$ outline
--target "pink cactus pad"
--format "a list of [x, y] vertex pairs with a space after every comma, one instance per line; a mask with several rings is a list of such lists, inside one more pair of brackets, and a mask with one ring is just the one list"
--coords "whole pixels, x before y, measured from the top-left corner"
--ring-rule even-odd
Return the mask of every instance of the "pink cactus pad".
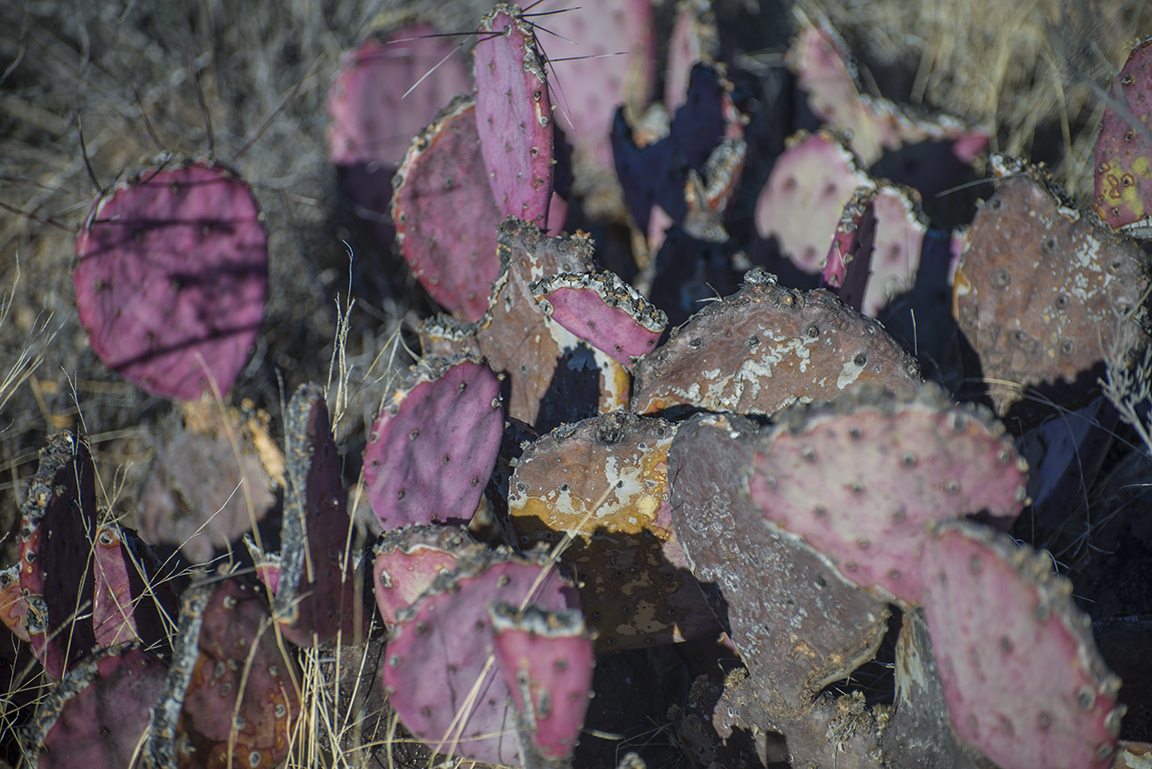
[[285, 432], [288, 483], [281, 537], [281, 560], [274, 609], [284, 637], [301, 646], [326, 643], [341, 634], [346, 643], [356, 643], [356, 634], [366, 632], [364, 609], [357, 586], [356, 570], [359, 559], [354, 551], [355, 541], [352, 520], [345, 508], [345, 496], [341, 474], [341, 459], [332, 435], [327, 405], [320, 387], [303, 384], [294, 395], [287, 409]]
[[397, 230], [397, 242], [415, 277], [442, 306], [472, 322], [480, 319], [488, 308], [492, 284], [499, 272], [499, 260], [496, 253], [496, 227], [503, 217], [496, 205], [481, 156], [474, 100], [463, 95], [452, 101], [412, 143], [396, 176], [392, 212]]
[[517, 765], [518, 751], [514, 712], [499, 664], [494, 662], [492, 625], [487, 606], [499, 601], [521, 606], [532, 603], [555, 612], [579, 606], [575, 591], [547, 563], [542, 552], [522, 557], [503, 551], [492, 551], [475, 557], [461, 558], [454, 573], [440, 575], [412, 608], [401, 613], [388, 642], [382, 685], [402, 723], [415, 737], [436, 750], [499, 765]]
[[460, 356], [449, 359], [434, 359], [417, 366], [388, 398], [370, 431], [364, 455], [364, 481], [369, 502], [385, 530], [412, 524], [446, 523], [463, 525], [471, 519], [493, 468], [500, 445], [504, 419], [499, 380], [485, 364], [472, 357]]
[[592, 346], [604, 352], [630, 369], [633, 359], [641, 357], [654, 349], [667, 323], [666, 315], [651, 304], [630, 285], [611, 272], [591, 272], [578, 274], [565, 273], [544, 278], [531, 284], [532, 295], [542, 306], [547, 316]]
[[882, 182], [877, 187], [874, 209], [877, 222], [870, 277], [864, 296], [861, 311], [869, 317], [877, 317], [893, 297], [911, 290], [915, 285], [927, 230], [927, 223], [921, 211], [919, 194], [911, 188]]
[[135, 531], [112, 522], [98, 528], [94, 550], [94, 599], [92, 621], [98, 646], [109, 646], [139, 640], [144, 647], [155, 651], [168, 650], [168, 633], [178, 613], [178, 600], [161, 563], [151, 547], [137, 536]]
[[477, 556], [485, 547], [478, 543], [461, 527], [415, 525], [385, 532], [376, 544], [373, 577], [373, 588], [380, 614], [389, 628], [396, 623], [400, 611], [411, 607], [422, 593], [430, 587], [437, 576], [454, 570], [459, 559], [468, 555]]
[[252, 558], [258, 579], [266, 588], [271, 596], [276, 596], [279, 592], [282, 558], [280, 553], [267, 553], [246, 533], [243, 538], [246, 548]]
[[74, 279], [78, 313], [94, 350], [107, 366], [150, 393], [169, 399], [197, 400], [215, 384], [222, 393], [228, 390], [245, 366], [261, 326], [267, 292], [267, 240], [256, 204], [247, 185], [223, 167], [191, 163], [182, 166], [147, 170], [118, 184], [113, 191], [97, 200], [77, 240]]
[[521, 609], [515, 605], [501, 602], [489, 605], [489, 615], [494, 633], [494, 652], [506, 685], [517, 708], [521, 735], [521, 753], [533, 752], [545, 759], [554, 761], [571, 755], [577, 743], [591, 696], [594, 661], [593, 644], [579, 610], [549, 611], [533, 604]]
[[252, 767], [273, 767], [286, 756], [301, 707], [297, 692], [301, 679], [292, 657], [284, 655], [268, 606], [254, 587], [234, 578], [196, 582], [184, 592], [179, 630], [174, 643], [173, 658], [161, 702], [155, 709], [150, 727], [149, 759], [157, 766]]
[[925, 522], [981, 513], [1010, 526], [1026, 502], [1026, 465], [998, 422], [982, 411], [955, 406], [935, 389], [927, 386], [917, 398], [902, 402], [871, 388], [851, 392], [830, 406], [786, 419], [762, 440], [749, 489], [767, 520], [798, 537], [831, 561], [845, 578], [885, 599], [895, 598], [904, 608], [922, 603], [922, 587], [918, 562], [923, 544]]
[[532, 27], [522, 16], [519, 7], [500, 3], [481, 20], [482, 35], [473, 52], [476, 80], [476, 122], [479, 133], [481, 151], [497, 206], [503, 216], [510, 216], [545, 227], [552, 190], [554, 152], [551, 103], [544, 65]]
[[455, 94], [470, 92], [472, 84], [464, 53], [454, 38], [441, 36], [436, 28], [424, 22], [417, 22], [391, 31], [387, 36], [372, 35], [364, 40], [342, 60], [340, 69], [328, 93], [327, 106], [332, 122], [327, 131], [330, 161], [339, 166], [362, 164], [391, 168], [399, 164], [412, 139]]
[[1152, 36], [1140, 42], [1131, 52], [1125, 65], [1112, 84], [1111, 93], [1112, 101], [1107, 102], [1096, 147], [1095, 191], [1094, 210], [1109, 225], [1142, 238], [1152, 237], [1152, 96]]
[[69, 666], [89, 651], [97, 643], [90, 613], [94, 598], [94, 582], [91, 555], [97, 527], [97, 508], [95, 488], [95, 471], [87, 441], [69, 433], [54, 436], [47, 448], [41, 450], [38, 469], [21, 509], [20, 548], [20, 583], [27, 606], [26, 627], [34, 650], [50, 676], [60, 678]]
[[38, 757], [34, 764], [39, 769], [118, 769], [138, 765], [133, 761], [149, 727], [151, 710], [158, 702], [164, 690], [168, 669], [164, 662], [152, 652], [117, 645], [98, 652], [76, 665], [39, 705], [28, 738], [28, 744], [34, 747]]
[[1004, 769], [1083, 769], [1112, 767], [1124, 708], [1116, 703], [1121, 680], [1107, 669], [1093, 641], [1089, 618], [1071, 601], [1072, 583], [1052, 572], [1050, 556], [1018, 545], [1007, 536], [976, 524], [956, 522], [939, 525], [925, 542], [922, 562], [926, 616], [951, 723], [958, 736]]
[[857, 311], [861, 310], [869, 276], [876, 231], [875, 205], [876, 191], [870, 187], [860, 187], [853, 194], [843, 211], [821, 273], [822, 283], [834, 291], [843, 302]]

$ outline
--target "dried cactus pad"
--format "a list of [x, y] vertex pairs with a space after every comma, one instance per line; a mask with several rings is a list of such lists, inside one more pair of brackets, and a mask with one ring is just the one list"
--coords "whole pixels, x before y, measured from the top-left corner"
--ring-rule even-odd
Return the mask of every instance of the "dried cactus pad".
[[565, 273], [544, 278], [531, 284], [532, 296], [540, 302], [547, 316], [592, 346], [630, 368], [633, 360], [653, 351], [667, 323], [667, 316], [649, 302], [630, 285], [611, 272], [590, 272], [577, 274]]
[[504, 216], [497, 208], [480, 153], [475, 104], [471, 97], [459, 96], [443, 109], [412, 143], [394, 180], [395, 190], [391, 213], [397, 229], [397, 242], [411, 270], [432, 297], [444, 307], [469, 321], [478, 321], [488, 308], [493, 283], [499, 274], [500, 264], [496, 249], [496, 227]]
[[281, 650], [268, 606], [253, 587], [232, 577], [219, 581], [201, 581], [184, 591], [180, 623], [167, 682], [159, 705], [154, 710], [150, 730], [149, 759], [157, 766], [175, 767], [275, 766], [287, 753], [300, 706], [297, 687], [301, 679], [291, 658]]
[[553, 146], [552, 109], [544, 63], [531, 25], [522, 16], [518, 6], [501, 3], [482, 18], [480, 39], [473, 51], [476, 85], [476, 118], [481, 150], [497, 206], [502, 214], [535, 224], [543, 229], [546, 225], [553, 181]]
[[142, 646], [153, 651], [167, 650], [169, 633], [175, 622], [178, 609], [178, 602], [167, 573], [152, 548], [130, 529], [111, 522], [98, 528], [93, 552], [95, 584], [92, 620], [98, 646], [108, 646], [139, 640]]
[[163, 693], [168, 671], [163, 661], [151, 652], [117, 645], [100, 651], [84, 659], [61, 680], [40, 704], [27, 737], [27, 743], [38, 757], [34, 765], [39, 769], [122, 769], [133, 765], [133, 757], [146, 735], [151, 711]]
[[519, 765], [514, 709], [499, 664], [491, 664], [494, 638], [487, 607], [494, 602], [507, 602], [519, 607], [532, 603], [554, 612], [578, 607], [578, 597], [539, 551], [526, 556], [514, 555], [505, 550], [461, 558], [454, 573], [440, 575], [412, 608], [402, 613], [388, 642], [383, 677], [384, 688], [402, 723], [415, 737], [436, 750], [499, 765]]
[[20, 582], [28, 608], [27, 627], [33, 649], [51, 677], [60, 678], [70, 664], [88, 652], [97, 643], [90, 613], [94, 598], [94, 581], [91, 554], [96, 535], [98, 515], [95, 488], [95, 471], [86, 439], [64, 432], [54, 437], [39, 456], [39, 467], [21, 509], [20, 547]]
[[1026, 466], [1000, 424], [985, 412], [954, 405], [933, 388], [926, 388], [918, 397], [902, 401], [869, 387], [852, 391], [825, 408], [791, 414], [761, 439], [749, 490], [768, 521], [800, 538], [835, 565], [844, 578], [885, 599], [895, 598], [905, 608], [922, 601], [919, 561], [926, 522], [984, 512], [992, 519], [1010, 526], [1026, 502]]
[[1092, 638], [1090, 620], [1071, 601], [1072, 583], [1052, 572], [1049, 556], [1018, 545], [1008, 536], [968, 522], [941, 524], [925, 543], [923, 566], [926, 615], [952, 725], [960, 737], [1004, 769], [1112, 767], [1124, 707], [1115, 702], [1121, 681], [1106, 668]]
[[509, 509], [512, 525], [522, 544], [558, 541], [567, 531], [576, 540], [564, 552], [561, 560], [582, 577], [581, 598], [600, 653], [669, 643], [717, 632], [715, 621], [689, 570], [681, 547], [674, 534], [667, 499], [667, 453], [676, 429], [669, 421], [617, 411], [558, 428], [527, 447], [518, 461], [509, 486]]
[[226, 392], [247, 363], [262, 322], [268, 282], [267, 240], [255, 202], [247, 185], [223, 167], [192, 163], [180, 167], [151, 169], [118, 184], [113, 191], [97, 200], [76, 242], [77, 265], [73, 273], [78, 313], [94, 351], [108, 367], [152, 394], [170, 399], [195, 400], [215, 386]]
[[1143, 238], [1152, 237], [1152, 37], [1143, 40], [1132, 50], [1126, 63], [1112, 84], [1111, 94], [1113, 101], [1107, 102], [1096, 146], [1096, 161], [1094, 210], [1109, 225]]
[[[1038, 422], [1051, 411], [1026, 396], [1025, 388], [1035, 388], [1067, 409], [1083, 405], [1098, 392], [1105, 351], [1116, 345], [1120, 360], [1147, 340], [1137, 318], [1120, 320], [1116, 317], [1137, 309], [1148, 283], [1147, 259], [1134, 242], [1061, 205], [1060, 196], [1041, 171], [1005, 158], [995, 158], [994, 165], [1004, 178], [996, 194], [979, 209], [968, 235], [968, 244], [954, 278], [953, 312], [963, 333], [979, 356], [983, 376], [989, 380], [989, 393], [999, 415], [1021, 420], [1021, 428]], [[1015, 384], [997, 387], [996, 380]]]
[[869, 280], [872, 253], [875, 245], [876, 225], [875, 205], [876, 193], [875, 188], [859, 187], [844, 208], [821, 272], [822, 284], [832, 289], [845, 304], [858, 311], [862, 309], [865, 290]]
[[521, 735], [521, 753], [532, 752], [544, 759], [554, 761], [570, 756], [577, 743], [591, 696], [594, 659], [592, 639], [585, 628], [582, 612], [574, 609], [552, 612], [532, 604], [522, 609], [508, 602], [489, 605], [489, 615], [494, 633], [494, 653], [518, 712]]
[[371, 429], [364, 455], [364, 481], [371, 506], [385, 530], [412, 524], [446, 523], [463, 525], [471, 519], [494, 466], [499, 449], [504, 422], [499, 380], [485, 364], [470, 357], [434, 359], [416, 366], [388, 398]]
[[773, 276], [755, 269], [745, 275], [743, 288], [736, 294], [709, 304], [671, 334], [670, 340], [634, 366], [632, 409], [639, 413], [653, 413], [679, 406], [740, 413], [771, 414], [792, 402], [830, 401], [852, 384], [870, 382], [896, 392], [913, 393], [920, 380], [918, 364], [875, 321], [861, 316], [824, 289], [804, 292], [778, 287]]
[[352, 550], [355, 538], [351, 519], [346, 510], [340, 458], [331, 430], [327, 405], [320, 387], [303, 384], [294, 395], [287, 409], [285, 431], [288, 483], [281, 539], [281, 564], [275, 601], [275, 611], [285, 637], [300, 646], [327, 642], [339, 634], [351, 644], [357, 630], [364, 631], [363, 615], [355, 571], [359, 557]]
[[743, 658], [754, 681], [757, 698], [776, 718], [792, 718], [809, 710], [818, 692], [831, 682], [841, 679], [874, 656], [886, 632], [888, 611], [885, 603], [843, 580], [818, 554], [782, 535], [764, 519], [747, 491], [760, 438], [753, 422], [734, 415], [699, 414], [681, 426], [669, 452], [668, 467], [672, 519], [694, 575], [706, 589], [711, 606]]
[[469, 535], [467, 530], [461, 527], [431, 525], [427, 526], [414, 525], [384, 532], [374, 547], [375, 556], [373, 578], [373, 590], [380, 613], [389, 628], [398, 621], [399, 612], [412, 606], [422, 593], [430, 587], [437, 576], [454, 570], [459, 559], [465, 555], [477, 556], [485, 548]]

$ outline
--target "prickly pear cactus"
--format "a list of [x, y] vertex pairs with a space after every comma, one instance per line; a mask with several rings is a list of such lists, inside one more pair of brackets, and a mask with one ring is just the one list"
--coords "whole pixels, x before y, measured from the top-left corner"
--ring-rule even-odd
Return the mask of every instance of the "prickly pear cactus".
[[69, 666], [95, 646], [96, 638], [90, 612], [94, 599], [94, 580], [91, 554], [97, 531], [97, 510], [94, 468], [86, 440], [69, 432], [54, 436], [48, 447], [40, 451], [40, 464], [21, 510], [20, 547], [20, 582], [28, 612], [26, 627], [37, 656], [50, 676], [60, 678]]
[[97, 644], [104, 647], [138, 640], [143, 647], [155, 652], [166, 653], [169, 646], [169, 637], [175, 625], [179, 603], [170, 582], [171, 576], [161, 563], [152, 548], [131, 529], [110, 522], [98, 528], [93, 551], [94, 589], [92, 620]]
[[327, 405], [320, 387], [303, 384], [295, 393], [287, 409], [285, 431], [288, 482], [281, 538], [281, 563], [274, 605], [281, 630], [287, 639], [300, 646], [325, 643], [340, 635], [345, 643], [354, 643], [367, 631], [357, 574], [359, 555], [352, 521], [346, 510], [340, 457], [332, 435]]
[[112, 192], [98, 198], [77, 240], [74, 279], [77, 310], [94, 351], [108, 367], [152, 394], [171, 399], [196, 400], [215, 386], [225, 393], [246, 365], [262, 324], [268, 279], [267, 239], [257, 206], [247, 185], [225, 168], [200, 163], [150, 169], [121, 181]]
[[301, 679], [293, 659], [285, 655], [275, 633], [272, 615], [256, 588], [233, 577], [221, 581], [200, 580], [184, 591], [179, 631], [175, 640], [172, 662], [161, 700], [154, 710], [149, 728], [148, 761], [165, 769], [213, 769], [230, 765], [254, 767], [275, 766], [287, 753], [300, 706], [298, 692]]
[[1133, 48], [1126, 63], [1113, 82], [1110, 94], [1113, 101], [1106, 103], [1096, 147], [1095, 191], [1094, 210], [1109, 226], [1143, 238], [1152, 237], [1152, 97], [1152, 38], [1146, 38]]
[[754, 423], [737, 416], [701, 414], [681, 426], [669, 452], [670, 503], [675, 532], [694, 575], [705, 588], [710, 604], [747, 666], [757, 701], [774, 718], [798, 718], [812, 709], [817, 693], [827, 684], [845, 677], [874, 655], [886, 632], [888, 611], [884, 602], [846, 583], [825, 560], [768, 525], [749, 493], [759, 441]]
[[411, 607], [440, 574], [453, 571], [461, 557], [479, 557], [485, 547], [478, 543], [462, 527], [413, 525], [384, 532], [374, 547], [373, 589], [379, 611], [387, 626], [391, 627], [397, 623], [400, 611]]
[[[961, 330], [979, 358], [979, 371], [966, 372], [967, 376], [984, 376], [994, 407], [1015, 432], [1037, 423], [1053, 411], [1038, 401], [1050, 399], [1066, 409], [1083, 405], [1100, 391], [1096, 380], [1104, 374], [1104, 352], [1117, 344], [1120, 361], [1147, 341], [1139, 305], [1148, 284], [1148, 259], [1133, 241], [1097, 224], [1064, 205], [1061, 196], [1042, 171], [999, 156], [992, 162], [1003, 180], [994, 196], [980, 208], [968, 234], [968, 244], [954, 278], [953, 311]], [[1030, 389], [1038, 391], [1040, 398], [1028, 397]]]
[[565, 273], [544, 278], [531, 284], [532, 295], [541, 304], [546, 316], [598, 350], [609, 355], [630, 370], [633, 360], [653, 351], [667, 323], [667, 316], [647, 301], [638, 291], [611, 272], [589, 272], [578, 274]]
[[16, 638], [27, 644], [31, 640], [27, 630], [28, 608], [23, 593], [20, 580], [20, 565], [15, 565], [7, 569], [0, 571], [0, 621]]
[[834, 291], [846, 305], [857, 311], [861, 311], [866, 287], [869, 279], [872, 254], [875, 245], [876, 225], [875, 205], [876, 193], [873, 188], [859, 187], [843, 210], [821, 273], [822, 283]]
[[673, 332], [668, 341], [634, 366], [632, 411], [650, 414], [680, 406], [749, 414], [771, 414], [792, 402], [830, 401], [851, 385], [870, 381], [897, 392], [914, 392], [920, 379], [918, 365], [875, 321], [860, 316], [826, 291], [798, 292], [777, 285], [773, 276], [755, 269], [746, 274], [741, 292], [710, 304]]
[[494, 660], [492, 625], [487, 606], [500, 601], [520, 607], [532, 603], [554, 612], [578, 607], [578, 597], [540, 551], [520, 557], [504, 550], [460, 559], [454, 572], [440, 575], [411, 609], [401, 613], [388, 642], [383, 677], [384, 688], [402, 723], [415, 737], [436, 751], [501, 765], [517, 765], [519, 750], [514, 724], [516, 716], [502, 672]]
[[981, 513], [1002, 527], [1009, 528], [1026, 503], [1026, 466], [999, 422], [975, 409], [955, 406], [936, 389], [927, 387], [914, 398], [900, 399], [871, 387], [854, 389], [828, 407], [784, 415], [779, 425], [765, 434], [758, 449], [749, 492], [768, 522], [802, 539], [837, 568], [843, 578], [907, 608], [923, 601], [919, 562], [926, 522]]
[[470, 521], [493, 469], [500, 444], [504, 419], [498, 379], [485, 364], [469, 356], [431, 360], [417, 366], [387, 399], [368, 436], [368, 444], [364, 452], [364, 480], [370, 504], [384, 529], [436, 522], [462, 524]]
[[151, 712], [163, 693], [168, 672], [167, 666], [157, 655], [141, 649], [114, 645], [94, 653], [73, 667], [40, 704], [26, 738], [31, 764], [39, 769], [72, 769], [83, 766], [89, 769], [121, 769], [132, 766], [141, 744], [146, 740]]
[[926, 615], [951, 724], [960, 738], [1004, 769], [1109, 767], [1113, 764], [1124, 707], [1116, 704], [1121, 681], [1107, 669], [1092, 639], [1090, 620], [1072, 603], [1072, 583], [1052, 572], [1050, 558], [985, 527], [962, 522], [939, 525], [925, 543], [923, 569]]
[[480, 39], [473, 51], [476, 85], [476, 118], [481, 150], [496, 202], [501, 213], [546, 228], [553, 179], [553, 116], [547, 78], [533, 27], [523, 16], [518, 6], [500, 3], [480, 21]]
[[496, 227], [503, 217], [496, 205], [481, 155], [475, 104], [471, 97], [460, 95], [444, 108], [411, 144], [393, 181], [395, 188], [391, 213], [397, 229], [397, 243], [412, 271], [433, 298], [450, 311], [470, 321], [478, 321], [488, 309], [492, 285], [499, 273], [500, 265], [496, 250]]
[[514, 604], [503, 602], [489, 605], [489, 615], [494, 635], [494, 654], [518, 713], [517, 723], [522, 766], [551, 769], [570, 757], [578, 742], [592, 691], [594, 661], [593, 644], [580, 611], [575, 609], [552, 612], [533, 604], [522, 609]]
[[555, 543], [567, 532], [575, 540], [561, 555], [563, 562], [582, 577], [581, 598], [600, 653], [664, 644], [717, 632], [716, 624], [690, 572], [681, 547], [674, 534], [667, 499], [667, 455], [676, 427], [663, 419], [642, 417], [619, 411], [558, 428], [527, 447], [519, 459], [509, 485], [509, 511], [514, 532], [523, 546], [536, 542]]

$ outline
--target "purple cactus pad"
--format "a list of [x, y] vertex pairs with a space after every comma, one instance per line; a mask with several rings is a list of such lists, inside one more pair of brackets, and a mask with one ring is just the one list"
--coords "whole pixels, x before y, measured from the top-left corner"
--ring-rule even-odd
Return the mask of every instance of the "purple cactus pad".
[[459, 559], [466, 556], [477, 556], [485, 549], [461, 527], [416, 525], [386, 531], [375, 545], [374, 552], [373, 589], [379, 611], [388, 628], [396, 624], [400, 611], [411, 607], [440, 574], [453, 571]]
[[1111, 85], [1111, 100], [1107, 101], [1096, 146], [1094, 211], [1109, 225], [1141, 238], [1152, 236], [1152, 120], [1152, 36], [1143, 40], [1133, 48], [1126, 63]]

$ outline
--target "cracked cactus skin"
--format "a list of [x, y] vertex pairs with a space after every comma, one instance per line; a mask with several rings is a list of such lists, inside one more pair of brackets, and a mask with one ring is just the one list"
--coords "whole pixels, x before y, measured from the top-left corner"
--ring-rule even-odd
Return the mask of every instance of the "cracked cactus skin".
[[1133, 48], [1125, 65], [1112, 83], [1111, 96], [1115, 103], [1106, 103], [1095, 151], [1096, 160], [1094, 210], [1109, 226], [1126, 231], [1137, 237], [1146, 238], [1152, 235], [1152, 36], [1143, 40]]
[[1019, 546], [1006, 535], [964, 521], [939, 525], [926, 540], [924, 557], [925, 613], [940, 673], [943, 694], [953, 727], [960, 738], [1005, 769], [1030, 769], [1041, 766], [1057, 769], [1107, 768], [1113, 765], [1124, 706], [1116, 704], [1121, 681], [1106, 668], [1093, 640], [1090, 621], [1071, 601], [1072, 582], [1054, 573], [1049, 555]]
[[192, 401], [216, 387], [226, 393], [247, 364], [262, 323], [267, 292], [268, 270], [267, 240], [257, 207], [247, 185], [224, 167], [191, 162], [184, 166], [146, 170], [119, 183], [113, 191], [97, 200], [77, 240], [74, 279], [77, 310], [94, 351], [108, 367], [146, 391], [160, 397]]

